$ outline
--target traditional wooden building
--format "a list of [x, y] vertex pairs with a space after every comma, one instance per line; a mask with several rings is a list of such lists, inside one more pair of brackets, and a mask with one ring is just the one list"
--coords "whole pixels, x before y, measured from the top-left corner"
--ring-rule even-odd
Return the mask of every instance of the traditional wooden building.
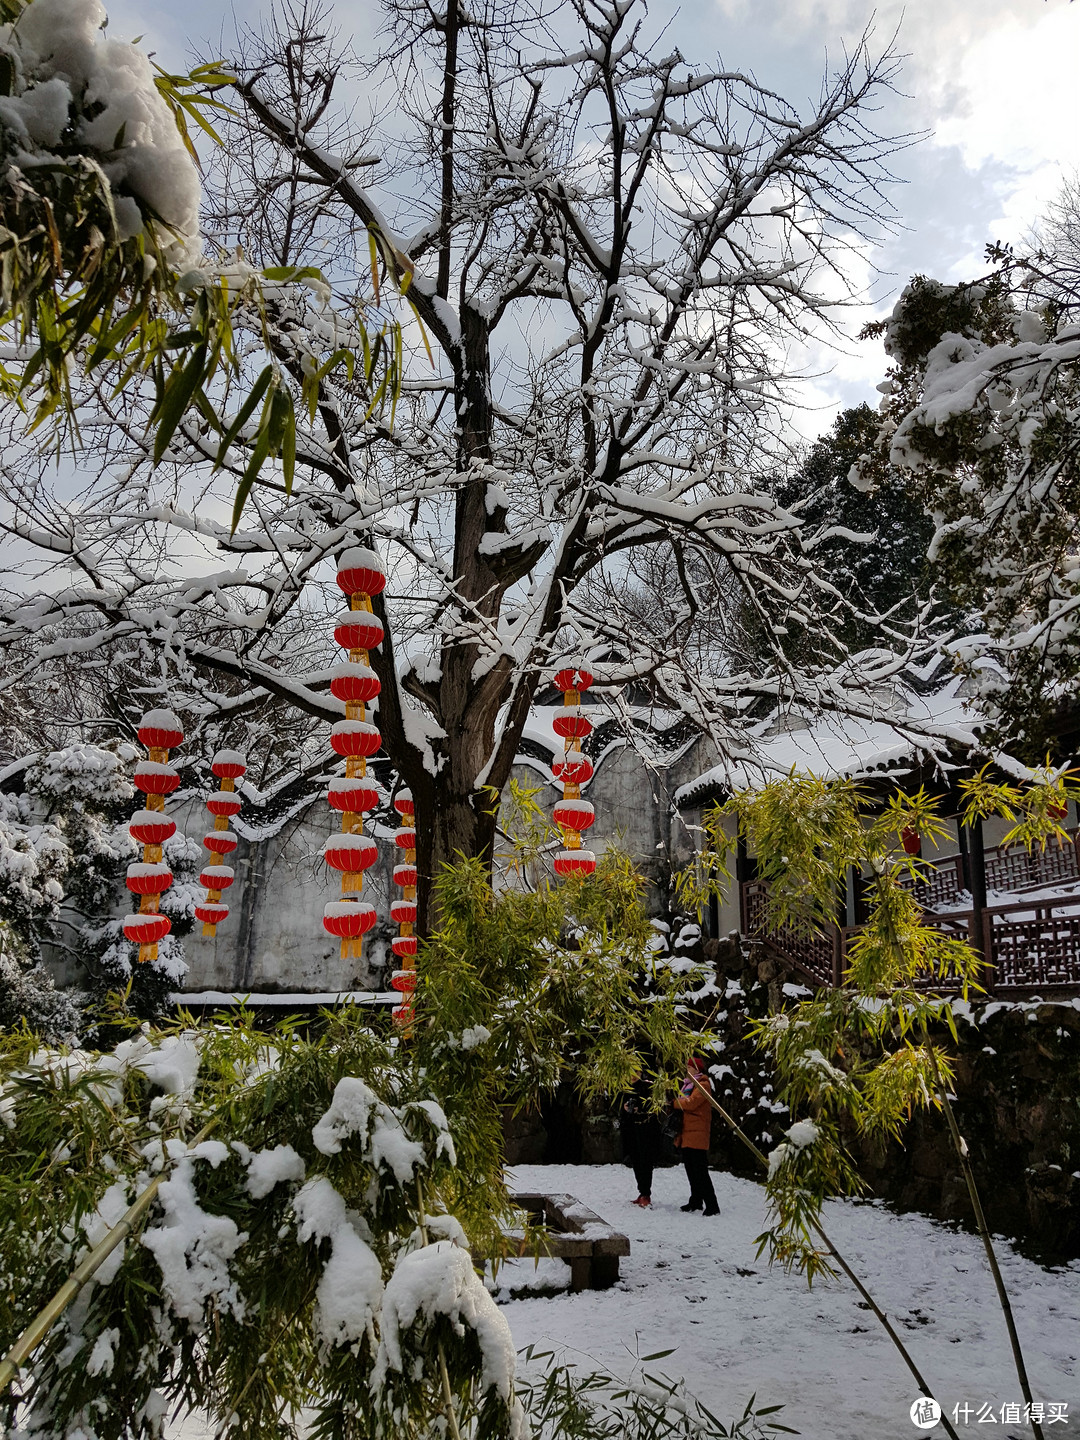
[[[761, 738], [752, 760], [716, 764], [679, 789], [675, 800], [691, 832], [706, 811], [731, 793], [795, 771], [828, 778], [857, 780], [871, 803], [921, 788], [936, 798], [947, 835], [936, 844], [924, 841], [920, 856], [929, 863], [926, 878], [915, 886], [929, 922], [950, 934], [968, 939], [988, 963], [980, 983], [993, 995], [1018, 997], [1080, 993], [1080, 861], [1076, 806], [1063, 819], [1069, 840], [1030, 850], [1002, 844], [1009, 825], [1001, 819], [964, 824], [960, 782], [988, 762], [980, 736], [985, 725], [966, 703], [959, 680], [928, 698], [899, 692], [892, 717], [878, 720], [790, 717]], [[726, 900], [713, 906], [709, 924], [714, 936], [737, 932], [772, 949], [807, 982], [816, 986], [842, 984], [847, 946], [866, 918], [861, 875], [852, 872], [838, 904], [836, 922], [814, 937], [766, 928], [767, 890], [757, 876], [755, 858], [731, 824], [737, 852], [736, 872]], [[1007, 755], [996, 752], [989, 761], [1003, 780], [1023, 781], [1030, 772]], [[1075, 725], [1066, 714], [1060, 732], [1065, 759], [1075, 753]]]

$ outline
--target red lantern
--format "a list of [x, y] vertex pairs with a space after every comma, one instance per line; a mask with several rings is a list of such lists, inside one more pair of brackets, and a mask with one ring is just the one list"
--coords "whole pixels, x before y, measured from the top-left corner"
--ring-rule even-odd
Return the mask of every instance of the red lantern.
[[182, 743], [184, 736], [182, 725], [178, 718], [171, 710], [158, 708], [148, 711], [141, 718], [137, 732], [140, 740], [148, 749], [169, 749], [174, 748]]
[[237, 848], [237, 837], [233, 832], [225, 830], [221, 831], [215, 831], [205, 834], [204, 839], [204, 846], [215, 855], [227, 855]]
[[[414, 929], [417, 916], [416, 893], [417, 873], [416, 858], [415, 806], [411, 790], [404, 788], [395, 795], [393, 803], [402, 822], [394, 840], [406, 863], [395, 868], [394, 875], [395, 883], [402, 887], [402, 899], [391, 904], [391, 917], [400, 927], [400, 934], [392, 939], [392, 951], [402, 964], [402, 973], [413, 976], [408, 988], [410, 994], [415, 985], [415, 972], [418, 944]], [[398, 990], [406, 989], [406, 982], [392, 981]], [[408, 1021], [402, 1019], [401, 1024], [411, 1023], [412, 1011], [407, 1007]]]
[[575, 754], [553, 762], [552, 769], [554, 777], [565, 785], [581, 785], [588, 782], [594, 774], [594, 767], [589, 759], [579, 754]]
[[582, 738], [592, 733], [593, 726], [590, 720], [581, 712], [577, 710], [571, 710], [562, 714], [556, 715], [553, 721], [553, 727], [556, 733], [565, 738]]
[[367, 651], [380, 646], [383, 642], [385, 634], [383, 622], [371, 612], [348, 610], [338, 616], [335, 625], [334, 635], [336, 642], [346, 650], [362, 650]]
[[912, 827], [906, 827], [901, 833], [901, 841], [905, 852], [910, 856], [919, 856], [921, 851], [921, 837], [919, 831]]
[[394, 1024], [403, 1027], [407, 1027], [412, 1024], [414, 1017], [414, 1012], [411, 1006], [404, 1005], [391, 1011], [391, 1017]]
[[553, 817], [555, 823], [566, 829], [581, 832], [593, 825], [595, 818], [594, 806], [589, 802], [578, 800], [563, 800], [554, 806]]
[[1068, 804], [1066, 803], [1057, 804], [1051, 803], [1048, 807], [1047, 812], [1048, 818], [1056, 822], [1062, 822], [1068, 819]]
[[149, 810], [142, 810], [134, 813], [128, 826], [129, 832], [134, 840], [144, 846], [159, 846], [176, 832], [176, 822], [166, 817], [161, 813]]
[[199, 876], [199, 883], [209, 891], [220, 892], [233, 884], [235, 876], [232, 867], [221, 865], [204, 865]]
[[348, 834], [339, 832], [326, 841], [323, 852], [325, 861], [330, 867], [341, 872], [354, 873], [364, 871], [376, 863], [378, 858], [378, 849], [374, 841], [360, 834]]
[[207, 808], [215, 817], [219, 816], [230, 817], [236, 815], [242, 809], [242, 802], [239, 796], [234, 792], [219, 791], [211, 794], [206, 801]]
[[583, 849], [572, 850], [568, 849], [557, 853], [553, 861], [555, 873], [561, 875], [591, 874], [595, 871], [596, 865], [595, 855], [591, 851]]
[[209, 926], [214, 927], [212, 933], [216, 932], [216, 926], [221, 923], [228, 917], [229, 909], [227, 905], [216, 902], [205, 901], [196, 905], [194, 911], [196, 919]]
[[582, 691], [587, 689], [593, 684], [594, 678], [592, 674], [582, 669], [565, 668], [559, 670], [555, 675], [553, 683], [556, 689], [564, 693], [571, 690]]
[[331, 692], [337, 699], [350, 703], [364, 703], [374, 698], [379, 694], [381, 686], [377, 676], [368, 666], [350, 661], [341, 664], [333, 669], [330, 686]]
[[142, 862], [135, 862], [127, 867], [126, 882], [127, 888], [132, 892], [139, 895], [160, 895], [172, 885], [174, 876], [168, 865]]
[[373, 928], [378, 918], [374, 906], [361, 902], [339, 901], [327, 903], [324, 907], [323, 925], [326, 930], [331, 934], [344, 939], [356, 940]]
[[337, 584], [346, 595], [351, 596], [358, 594], [373, 596], [383, 592], [386, 582], [385, 570], [379, 557], [371, 550], [360, 547], [354, 547], [345, 551], [338, 559]]
[[153, 761], [139, 761], [135, 768], [133, 782], [136, 788], [148, 794], [165, 796], [174, 792], [180, 784], [180, 775], [171, 765]]
[[128, 940], [142, 947], [153, 947], [171, 931], [171, 921], [165, 916], [157, 913], [141, 912], [136, 914], [125, 916], [123, 922], [123, 933]]
[[411, 994], [416, 990], [417, 972], [413, 970], [394, 971], [391, 981], [392, 988], [406, 994]]
[[334, 724], [331, 733], [331, 745], [335, 752], [344, 757], [356, 757], [369, 758], [377, 752], [381, 744], [381, 736], [377, 727], [369, 723], [348, 719]]
[[333, 809], [355, 814], [374, 810], [378, 804], [378, 792], [373, 784], [364, 779], [332, 779], [328, 793], [328, 802]]
[[238, 752], [224, 749], [216, 753], [211, 763], [211, 771], [218, 778], [234, 780], [243, 776], [246, 772], [246, 757]]

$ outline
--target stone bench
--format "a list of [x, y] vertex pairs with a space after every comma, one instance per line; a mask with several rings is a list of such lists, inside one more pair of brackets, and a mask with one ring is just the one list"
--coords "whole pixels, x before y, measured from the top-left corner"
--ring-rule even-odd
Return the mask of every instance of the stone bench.
[[[570, 1267], [570, 1291], [575, 1294], [587, 1289], [606, 1289], [619, 1279], [619, 1258], [630, 1254], [630, 1238], [611, 1227], [601, 1218], [570, 1194], [517, 1193], [509, 1197], [516, 1207], [527, 1212], [532, 1223], [545, 1227], [543, 1255], [564, 1259]], [[531, 1246], [525, 1230], [519, 1229], [506, 1233], [512, 1247], [516, 1240], [519, 1256], [529, 1253]]]

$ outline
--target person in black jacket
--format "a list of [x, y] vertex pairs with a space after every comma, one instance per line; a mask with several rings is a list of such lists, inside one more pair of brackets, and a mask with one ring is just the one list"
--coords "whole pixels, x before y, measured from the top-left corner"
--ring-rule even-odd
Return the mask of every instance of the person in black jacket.
[[623, 1104], [620, 1117], [622, 1141], [625, 1154], [632, 1164], [638, 1189], [638, 1197], [632, 1203], [642, 1208], [650, 1207], [653, 1171], [659, 1155], [660, 1143], [660, 1128], [658, 1116], [650, 1107], [650, 1084], [645, 1075], [639, 1074]]

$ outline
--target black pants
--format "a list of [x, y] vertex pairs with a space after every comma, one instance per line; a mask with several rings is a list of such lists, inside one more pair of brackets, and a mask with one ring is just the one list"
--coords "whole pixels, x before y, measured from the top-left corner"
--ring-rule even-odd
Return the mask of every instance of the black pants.
[[632, 1165], [640, 1197], [651, 1198], [651, 1192], [654, 1167], [653, 1158], [651, 1154], [644, 1155], [636, 1152], [632, 1158]]
[[719, 1209], [708, 1166], [708, 1150], [682, 1147], [682, 1156], [685, 1170], [690, 1186], [690, 1205], [696, 1209], [704, 1208], [706, 1213], [715, 1213]]

